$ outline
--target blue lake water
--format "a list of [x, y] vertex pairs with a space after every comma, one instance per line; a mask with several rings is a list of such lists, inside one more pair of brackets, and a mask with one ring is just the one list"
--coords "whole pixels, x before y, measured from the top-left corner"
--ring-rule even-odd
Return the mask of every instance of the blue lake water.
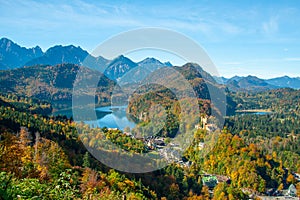
[[[104, 107], [99, 107], [95, 109], [97, 120], [95, 121], [85, 121], [85, 123], [90, 125], [93, 127], [99, 127], [104, 128], [102, 127], [113, 128], [117, 128], [123, 131], [125, 127], [134, 128], [136, 124], [126, 116], [126, 110], [127, 106], [106, 106]], [[67, 117], [71, 117], [72, 115], [72, 110], [70, 109], [68, 110], [59, 111], [52, 114], [55, 115], [66, 115]]]
[[241, 115], [266, 115], [274, 113], [272, 112], [267, 111], [265, 112], [236, 112], [236, 114]]
[[252, 114], [261, 115], [265, 115], [273, 113], [271, 112], [257, 112]]

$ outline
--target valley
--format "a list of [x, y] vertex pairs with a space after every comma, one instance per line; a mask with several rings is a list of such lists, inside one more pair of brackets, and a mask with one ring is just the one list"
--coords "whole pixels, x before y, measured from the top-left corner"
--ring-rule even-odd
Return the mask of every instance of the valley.
[[[44, 52], [38, 47], [26, 49], [3, 37], [0, 41], [0, 159], [0, 199], [30, 199], [34, 198], [57, 199], [209, 199], [259, 199], [268, 196], [296, 199], [295, 189], [300, 190], [300, 103], [299, 78], [281, 77], [273, 79], [261, 79], [254, 76], [226, 78], [212, 76], [196, 63], [187, 63], [182, 66], [174, 66], [149, 57], [139, 62], [135, 62], [122, 55], [112, 60], [101, 57], [93, 57], [80, 47], [56, 45]], [[96, 85], [74, 92], [74, 85], [84, 82], [84, 76], [78, 76], [79, 73], [90, 76], [85, 80], [90, 80], [94, 76], [100, 79]], [[95, 121], [77, 117], [77, 109], [92, 111]], [[115, 164], [121, 163], [122, 171], [105, 164], [109, 160]], [[76, 97], [87, 96], [94, 100], [91, 104], [85, 105], [84, 100]], [[163, 160], [168, 164], [153, 171], [141, 172], [154, 166], [161, 166]], [[75, 102], [84, 102], [77, 107], [73, 107]], [[139, 173], [130, 173], [135, 168]], [[146, 162], [148, 158], [152, 160], [152, 164]], [[130, 163], [134, 157], [137, 163]]]

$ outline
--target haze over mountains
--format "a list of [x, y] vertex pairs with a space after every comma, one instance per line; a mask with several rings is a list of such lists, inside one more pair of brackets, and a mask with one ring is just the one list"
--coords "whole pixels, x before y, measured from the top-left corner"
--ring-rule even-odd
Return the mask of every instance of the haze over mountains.
[[292, 78], [288, 76], [279, 77], [270, 79], [261, 79], [257, 77], [249, 75], [250, 76], [245, 77], [239, 76], [235, 76], [231, 78], [218, 77], [214, 77], [216, 81], [220, 84], [225, 84], [228, 88], [229, 90], [234, 91], [262, 91], [279, 88], [287, 88], [300, 89], [300, 77]]
[[[25, 66], [44, 65], [50, 65], [67, 64], [65, 63], [80, 65], [86, 65], [103, 73], [109, 78], [113, 80], [120, 80], [124, 83], [132, 82], [132, 77], [135, 77], [134, 81], [140, 81], [148, 74], [162, 67], [168, 66], [172, 66], [171, 62], [163, 63], [154, 58], [147, 58], [142, 61], [136, 63], [122, 55], [112, 60], [109, 60], [102, 57], [94, 57], [80, 47], [76, 47], [72, 45], [66, 46], [58, 45], [50, 48], [45, 52], [38, 46], [31, 48], [26, 48], [21, 46], [6, 38], [2, 38], [0, 41], [0, 70], [6, 70], [18, 68]], [[293, 78], [286, 76], [270, 79], [263, 79], [253, 76], [242, 77], [238, 76], [235, 76], [229, 79], [222, 77], [214, 77], [219, 84], [224, 84], [232, 91], [262, 91], [272, 89], [290, 87], [288, 88], [300, 89], [300, 78]], [[131, 74], [126, 74], [129, 70]]]

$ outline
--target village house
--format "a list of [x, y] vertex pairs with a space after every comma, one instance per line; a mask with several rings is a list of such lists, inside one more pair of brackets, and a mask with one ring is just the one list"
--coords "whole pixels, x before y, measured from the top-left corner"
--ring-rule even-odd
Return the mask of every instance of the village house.
[[206, 116], [201, 116], [201, 122], [200, 124], [196, 124], [195, 127], [195, 129], [200, 129], [207, 130], [209, 132], [213, 132], [217, 130], [217, 126], [215, 124], [209, 123], [209, 118], [206, 114]]
[[291, 184], [288, 189], [287, 194], [287, 195], [292, 197], [296, 197], [297, 193], [297, 191], [295, 185]]

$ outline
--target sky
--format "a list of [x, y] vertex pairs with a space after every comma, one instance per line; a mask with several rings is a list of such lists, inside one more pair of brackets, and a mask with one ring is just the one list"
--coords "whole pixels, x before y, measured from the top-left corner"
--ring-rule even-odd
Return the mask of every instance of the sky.
[[[47, 1], [19, 0], [10, 1], [0, 0], [0, 37], [5, 37], [10, 39], [22, 46], [31, 47], [38, 45], [45, 51], [50, 47], [58, 44], [79, 46], [91, 53], [99, 44], [122, 32], [140, 28], [153, 27], [169, 29], [183, 34], [194, 41], [204, 49], [216, 66], [220, 76], [231, 77], [235, 75], [245, 76], [254, 75], [263, 78], [269, 78], [287, 75], [293, 77], [300, 77], [300, 2], [296, 0], [292, 1], [250, 1], [246, 0], [240, 1], [222, 1], [200, 0], [172, 1], [121, 1], [103, 0], [99, 1], [83, 0], [64, 1], [52, 0]], [[162, 54], [152, 52], [153, 56], [165, 61], [169, 60], [175, 64], [181, 64], [179, 59]], [[136, 61], [146, 54], [132, 55], [130, 58]]]

